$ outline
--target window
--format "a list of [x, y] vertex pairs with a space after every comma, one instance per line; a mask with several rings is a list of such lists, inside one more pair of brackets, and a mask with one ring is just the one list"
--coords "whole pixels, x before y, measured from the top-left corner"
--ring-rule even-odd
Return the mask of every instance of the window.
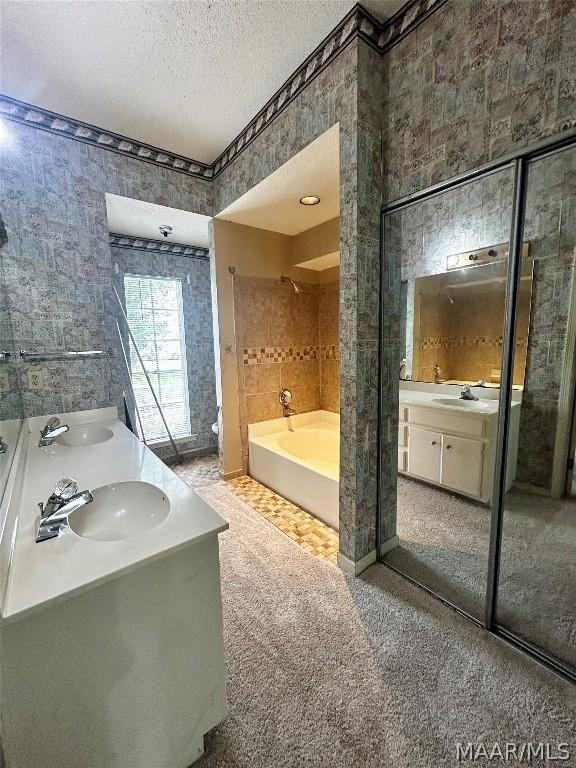
[[[191, 434], [184, 326], [182, 307], [182, 286], [180, 280], [126, 274], [124, 278], [126, 309], [129, 324], [145, 367], [173, 437], [183, 437]], [[160, 441], [169, 438], [147, 383], [145, 375], [134, 346], [130, 340], [130, 362], [134, 394], [139, 411], [146, 442]], [[137, 417], [135, 427], [141, 432], [139, 421]]]

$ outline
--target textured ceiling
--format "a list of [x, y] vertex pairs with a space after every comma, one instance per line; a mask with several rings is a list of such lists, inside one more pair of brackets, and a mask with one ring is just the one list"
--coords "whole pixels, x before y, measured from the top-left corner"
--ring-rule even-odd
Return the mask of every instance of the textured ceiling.
[[[2, 0], [0, 23], [0, 91], [9, 96], [206, 163], [212, 162], [355, 4], [349, 0], [153, 0]], [[383, 20], [401, 7], [403, 0], [367, 0], [365, 7]]]
[[107, 216], [109, 231], [113, 233], [158, 240], [165, 240], [159, 228], [162, 224], [172, 226], [173, 231], [165, 241], [182, 244], [209, 247], [209, 237], [208, 226], [210, 218], [202, 215], [106, 193]]
[[[339, 216], [339, 130], [336, 124], [283, 165], [217, 215], [218, 218], [254, 227], [273, 231], [292, 236]], [[319, 205], [305, 206], [299, 203], [300, 198], [307, 195], [317, 195], [321, 199]]]

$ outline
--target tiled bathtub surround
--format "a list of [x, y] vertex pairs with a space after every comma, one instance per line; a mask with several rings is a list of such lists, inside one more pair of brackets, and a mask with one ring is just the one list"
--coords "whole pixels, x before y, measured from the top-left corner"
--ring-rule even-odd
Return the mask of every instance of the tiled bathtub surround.
[[322, 409], [335, 412], [340, 412], [340, 365], [339, 342], [339, 281], [319, 285], [319, 349], [320, 371], [320, 397]]
[[[295, 294], [291, 287], [277, 279], [250, 277], [234, 275], [234, 321], [236, 338], [239, 404], [243, 462], [246, 469], [248, 456], [247, 424], [281, 417], [282, 409], [278, 398], [280, 389], [291, 389], [293, 396], [292, 407], [299, 413], [323, 409], [336, 411], [338, 402], [333, 389], [338, 387], [338, 337], [334, 343], [334, 321], [337, 327], [338, 318], [330, 315], [324, 319], [320, 309], [330, 312], [330, 304], [338, 301], [338, 284], [329, 286], [299, 282], [300, 294]], [[320, 345], [321, 333], [324, 339], [333, 343]], [[322, 300], [324, 296], [331, 296], [331, 302]], [[331, 364], [331, 370], [322, 367]]]
[[[111, 244], [112, 265], [118, 264], [118, 276], [114, 268], [115, 283], [119, 294], [123, 298], [124, 285], [123, 280], [125, 273], [179, 279], [182, 287], [182, 308], [184, 321], [191, 429], [191, 437], [178, 442], [179, 449], [183, 452], [200, 449], [215, 448], [218, 439], [210, 427], [217, 419], [215, 375], [210, 283], [210, 265], [207, 258], [191, 258], [172, 253], [150, 252], [144, 248], [117, 247]], [[158, 447], [152, 449], [164, 458], [173, 454], [172, 446]]]
[[[411, 367], [413, 380], [434, 381], [434, 364], [440, 365], [440, 380], [477, 381], [481, 379], [489, 383], [500, 384], [503, 337], [503, 322], [505, 298], [503, 285], [496, 293], [480, 292], [476, 295], [469, 294], [453, 299], [454, 304], [450, 304], [445, 295], [436, 296], [424, 295], [420, 298], [419, 324], [421, 336], [414, 328], [415, 351], [414, 363]], [[517, 386], [523, 386], [526, 358], [531, 286], [523, 281], [519, 297], [513, 383]], [[437, 331], [442, 331], [448, 335], [432, 335]]]

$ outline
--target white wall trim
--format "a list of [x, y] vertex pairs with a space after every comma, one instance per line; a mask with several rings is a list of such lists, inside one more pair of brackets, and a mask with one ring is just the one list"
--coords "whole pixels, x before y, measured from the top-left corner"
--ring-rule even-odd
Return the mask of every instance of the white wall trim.
[[341, 570], [348, 574], [356, 576], [360, 574], [370, 566], [376, 562], [377, 557], [376, 548], [356, 562], [349, 559], [339, 552], [337, 558], [337, 563]]
[[391, 551], [398, 547], [400, 542], [398, 535], [395, 535], [380, 545], [380, 556], [383, 556], [387, 554]]

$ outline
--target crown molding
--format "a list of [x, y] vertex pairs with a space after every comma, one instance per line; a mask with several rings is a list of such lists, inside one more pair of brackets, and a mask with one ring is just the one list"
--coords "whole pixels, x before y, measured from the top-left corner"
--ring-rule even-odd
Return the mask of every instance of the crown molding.
[[15, 99], [0, 93], [0, 115], [15, 122], [111, 151], [203, 179], [212, 177], [211, 166], [199, 162], [130, 138], [117, 134]]
[[359, 3], [349, 13], [301, 65], [251, 121], [212, 164], [213, 179], [219, 175], [332, 61], [353, 39], [360, 38], [380, 53], [386, 52], [413, 30], [426, 18], [448, 0], [410, 0], [395, 15], [382, 24]]
[[207, 259], [209, 252], [208, 248], [139, 237], [135, 237], [116, 233], [109, 233], [109, 244], [114, 247], [145, 251], [149, 253], [177, 255], [186, 257]]
[[16, 122], [160, 166], [208, 181], [212, 180], [226, 169], [256, 137], [260, 135], [283, 110], [355, 39], [361, 39], [381, 54], [386, 52], [412, 31], [430, 15], [447, 2], [447, 0], [409, 0], [394, 16], [382, 23], [373, 16], [361, 5], [357, 4], [295, 71], [282, 86], [212, 164], [206, 164], [44, 109], [0, 94], [0, 115]]

